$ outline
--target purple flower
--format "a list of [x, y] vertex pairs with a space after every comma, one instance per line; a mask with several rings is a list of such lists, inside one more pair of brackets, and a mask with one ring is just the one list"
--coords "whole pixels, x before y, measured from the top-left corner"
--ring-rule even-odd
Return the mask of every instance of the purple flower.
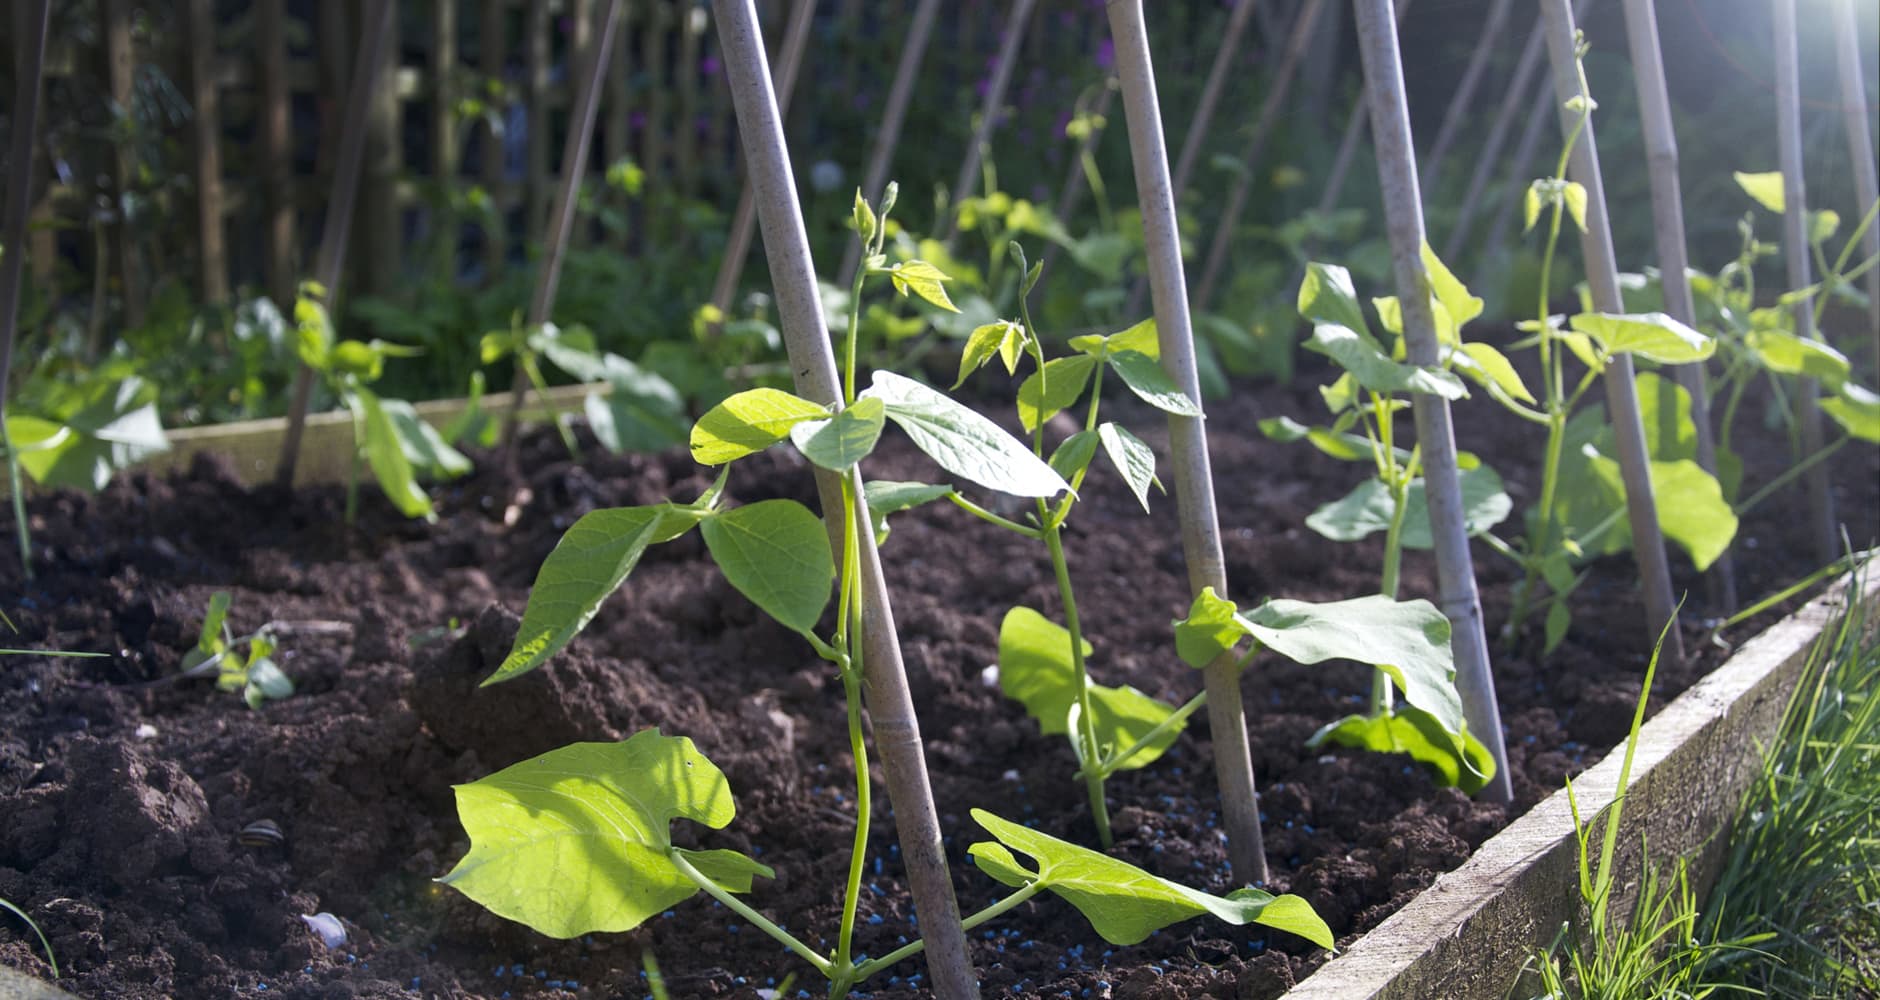
[[1100, 43], [1095, 60], [1100, 69], [1109, 70], [1114, 67], [1115, 59], [1114, 45], [1111, 39], [1106, 38]]

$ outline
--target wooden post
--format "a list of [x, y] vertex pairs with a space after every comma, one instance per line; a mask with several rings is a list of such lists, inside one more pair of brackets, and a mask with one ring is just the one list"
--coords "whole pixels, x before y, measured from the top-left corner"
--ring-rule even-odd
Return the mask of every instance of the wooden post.
[[[1457, 683], [1469, 732], [1489, 750], [1497, 769], [1480, 794], [1486, 801], [1505, 803], [1512, 800], [1512, 787], [1469, 543], [1449, 401], [1430, 393], [1414, 393], [1412, 398], [1418, 445], [1421, 450], [1442, 607], [1451, 624]], [[1409, 364], [1438, 367], [1442, 362], [1431, 305], [1430, 278], [1422, 257], [1425, 240], [1420, 190], [1396, 29], [1388, 0], [1355, 0], [1354, 7], [1406, 350]]]
[[191, 99], [193, 104], [192, 131], [195, 170], [199, 279], [199, 289], [205, 303], [211, 306], [226, 306], [230, 297], [226, 244], [223, 226], [223, 190], [221, 174], [219, 97], [214, 76], [216, 53], [215, 24], [211, 0], [188, 0], [186, 43], [189, 47]]
[[[1442, 256], [1452, 267], [1456, 265], [1492, 172], [1501, 159], [1500, 154], [1519, 109], [1530, 105], [1535, 100], [1528, 96], [1536, 85], [1532, 83], [1540, 66], [1544, 48], [1544, 22], [1537, 17], [1506, 88], [1481, 150], [1477, 155], [1474, 169], [1454, 223], [1443, 248]], [[1537, 87], [1545, 94], [1546, 84], [1543, 80]], [[1544, 119], [1544, 114], [1530, 116], [1529, 120]]]
[[1427, 156], [1421, 174], [1433, 185], [1440, 184], [1442, 163], [1471, 105], [1491, 55], [1507, 21], [1510, 4], [1509, 0], [1492, 0], [1468, 63], [1449, 104]]
[[[861, 191], [871, 204], [878, 204], [886, 184], [892, 158], [940, 7], [940, 0], [920, 0], [909, 25], [896, 71], [884, 108], [881, 123], [871, 146]], [[860, 261], [859, 240], [849, 240], [838, 275], [838, 287], [849, 288]]]
[[944, 233], [943, 242], [950, 244], [957, 234], [959, 205], [978, 187], [981, 164], [1003, 111], [1005, 96], [1036, 0], [1017, 0], [1003, 26], [1001, 47], [997, 55], [979, 121], [962, 162], [946, 208], [948, 215], [943, 226], [937, 227]]
[[523, 185], [524, 232], [532, 237], [535, 221], [546, 219], [550, 187], [549, 147], [550, 133], [549, 99], [551, 51], [551, 7], [546, 1], [525, 4], [525, 72], [523, 95], [526, 110], [525, 173]]
[[24, 513], [22, 485], [3, 418], [16, 339], [27, 218], [31, 202], [31, 191], [50, 0], [17, 0], [12, 5], [11, 31], [14, 47], [15, 104], [12, 117], [4, 216], [0, 220], [0, 457], [5, 459], [12, 496], [23, 578], [33, 578], [30, 550], [30, 528]]
[[1173, 192], [1178, 206], [1190, 180], [1202, 146], [1209, 134], [1210, 125], [1228, 76], [1237, 58], [1242, 55], [1241, 40], [1255, 8], [1261, 5], [1262, 0], [1238, 0], [1229, 17], [1181, 148], [1173, 175]]
[[[1197, 311], [1205, 311], [1211, 306], [1240, 217], [1244, 211], [1264, 146], [1311, 34], [1312, 26], [1324, 0], [1303, 0], [1295, 19], [1281, 60], [1241, 160], [1244, 171], [1235, 181], [1228, 198], [1218, 214], [1214, 235], [1192, 304]], [[1139, 300], [1141, 285], [1139, 281], [1131, 301]]]
[[264, 268], [269, 296], [284, 316], [292, 316], [300, 273], [296, 252], [295, 207], [293, 201], [290, 97], [287, 83], [286, 0], [261, 0], [257, 7], [257, 36], [256, 70], [262, 81], [262, 101], [259, 118], [266, 206], [263, 240]]
[[[132, 221], [129, 214], [130, 192], [135, 182], [135, 168], [128, 146], [121, 138], [113, 143], [114, 161], [114, 197], [113, 215], [116, 221], [113, 245], [116, 269], [118, 273], [125, 326], [132, 328], [143, 326], [145, 312], [145, 295], [142, 275], [137, 266]], [[115, 115], [129, 119], [133, 96], [135, 61], [131, 27], [132, 15], [130, 0], [105, 0], [101, 6], [106, 59], [106, 73]]]
[[[333, 193], [329, 202], [315, 269], [315, 279], [326, 288], [328, 308], [336, 308], [347, 244], [364, 159], [366, 132], [379, 70], [385, 60], [395, 14], [396, 0], [367, 0], [361, 27], [362, 33], [335, 161]], [[275, 482], [280, 487], [291, 487], [311, 395], [314, 372], [303, 364], [297, 372]]]
[[[481, 151], [480, 178], [490, 202], [482, 223], [484, 239], [485, 281], [492, 282], [499, 278], [507, 263], [506, 213], [510, 204], [505, 167], [505, 137], [498, 125], [510, 100], [505, 96], [505, 107], [493, 109]], [[502, 86], [506, 79], [507, 0], [483, 0], [481, 9], [478, 71], [484, 77]]]
[[[922, 935], [932, 987], [940, 1000], [961, 1000], [978, 995], [926, 770], [917, 717], [907, 683], [888, 593], [864, 502], [856, 504], [860, 558], [865, 697]], [[758, 209], [782, 327], [797, 392], [816, 403], [840, 406], [843, 399], [783, 133], [752, 0], [713, 0], [717, 27], [745, 151], [749, 183], [758, 190]], [[818, 469], [816, 478], [824, 512], [841, 511], [842, 484], [835, 474]], [[860, 499], [860, 474], [852, 470], [849, 482]]]
[[[1795, 0], [1773, 0], [1777, 134], [1785, 202], [1783, 245], [1789, 288], [1799, 290], [1812, 284], [1811, 249], [1804, 168], [1800, 105]], [[1805, 473], [1818, 559], [1825, 564], [1842, 554], [1825, 462], [1816, 464]], [[1823, 429], [1819, 405], [1819, 383], [1812, 379], [1802, 379], [1800, 395], [1803, 454], [1795, 456], [1798, 460], [1816, 454], [1822, 446]], [[1795, 333], [1802, 338], [1821, 339], [1815, 325], [1813, 295], [1798, 300], [1793, 306]]]
[[[754, 188], [748, 182], [743, 184], [727, 240], [726, 250], [716, 277], [711, 301], [721, 314], [727, 316], [749, 253], [756, 223]], [[815, 0], [796, 0], [786, 35], [783, 41], [773, 83], [780, 114], [787, 115], [814, 13]]]
[[[1688, 261], [1678, 168], [1679, 158], [1656, 20], [1654, 0], [1625, 0], [1624, 9], [1638, 95], [1651, 184], [1655, 234], [1666, 313], [1684, 324], [1695, 326], [1695, 307], [1687, 273]], [[1717, 470], [1706, 377], [1702, 362], [1673, 367], [1677, 380], [1690, 396], [1698, 463], [1714, 475]], [[1728, 615], [1736, 609], [1733, 560], [1727, 551], [1712, 564], [1706, 581], [1714, 615]]]
[[[1181, 254], [1176, 209], [1141, 0], [1107, 0], [1142, 217], [1162, 366], [1197, 406], [1201, 397]], [[1237, 883], [1264, 883], [1268, 878], [1237, 666], [1230, 651], [1204, 669], [1210, 730], [1232, 872]], [[1183, 550], [1191, 590], [1197, 594], [1209, 586], [1224, 599], [1228, 593], [1203, 417], [1168, 416], [1170, 447]]]
[[[1866, 92], [1866, 76], [1861, 64], [1860, 43], [1862, 36], [1854, 0], [1837, 0], [1832, 5], [1840, 86], [1840, 104], [1853, 166], [1857, 212], [1861, 219], [1874, 212], [1880, 193], [1880, 178], [1876, 177], [1875, 149]], [[1875, 378], [1880, 381], [1880, 266], [1868, 271], [1865, 280], [1870, 330], [1875, 357]], [[1880, 218], [1869, 225], [1863, 236], [1864, 258], [1880, 257]]]
[[[1659, 525], [1649, 470], [1649, 461], [1634, 381], [1634, 367], [1630, 355], [1621, 354], [1608, 361], [1603, 377], [1608, 412], [1613, 429], [1646, 614], [1646, 646], [1664, 632], [1663, 654], [1669, 663], [1683, 662], [1683, 642], [1679, 633], [1664, 541]], [[1565, 105], [1576, 96], [1589, 100], [1578, 58], [1579, 38], [1569, 0], [1541, 0], [1554, 92], [1563, 141], [1575, 134], [1569, 160], [1570, 178], [1585, 187], [1587, 201], [1581, 247], [1594, 307], [1601, 312], [1624, 313], [1593, 124]]]
[[360, 224], [355, 240], [358, 263], [354, 270], [361, 294], [376, 294], [395, 288], [404, 265], [402, 246], [403, 229], [396, 189], [403, 158], [401, 135], [402, 104], [398, 91], [399, 56], [398, 21], [394, 15], [386, 29], [389, 35], [378, 52], [381, 63], [377, 70], [379, 84], [373, 90], [366, 142], [366, 163], [359, 206]]

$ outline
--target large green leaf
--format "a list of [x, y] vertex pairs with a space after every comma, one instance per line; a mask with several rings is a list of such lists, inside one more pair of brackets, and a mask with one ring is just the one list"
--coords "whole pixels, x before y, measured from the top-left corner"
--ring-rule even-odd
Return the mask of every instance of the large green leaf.
[[1288, 417], [1280, 416], [1258, 420], [1257, 426], [1267, 438], [1283, 443], [1290, 443], [1305, 439], [1325, 455], [1344, 461], [1370, 462], [1374, 459], [1371, 441], [1361, 435], [1337, 431], [1320, 426], [1306, 426]]
[[688, 439], [685, 402], [677, 387], [662, 375], [614, 354], [608, 354], [603, 357], [605, 379], [611, 389], [604, 395], [597, 393], [586, 396], [584, 407], [591, 428], [603, 446], [616, 453], [660, 450]]
[[846, 472], [873, 450], [885, 425], [885, 407], [878, 398], [862, 398], [830, 420], [806, 421], [790, 428], [790, 437], [800, 452], [814, 464], [833, 471]]
[[1454, 368], [1478, 384], [1498, 389], [1509, 397], [1521, 402], [1534, 403], [1535, 399], [1510, 361], [1497, 349], [1485, 343], [1463, 343], [1451, 357]]
[[[1325, 537], [1339, 541], [1355, 541], [1376, 532], [1387, 531], [1395, 508], [1387, 486], [1373, 475], [1341, 499], [1321, 506], [1306, 518], [1306, 525]], [[1458, 473], [1464, 506], [1465, 531], [1472, 538], [1504, 521], [1513, 508], [1499, 475], [1489, 466], [1478, 465]], [[1407, 549], [1428, 549], [1433, 547], [1425, 478], [1414, 479], [1406, 491], [1406, 508], [1400, 542]]]
[[1297, 297], [1297, 310], [1301, 316], [1316, 325], [1327, 324], [1345, 328], [1369, 337], [1369, 329], [1348, 270], [1342, 266], [1312, 262], [1308, 266]]
[[734, 394], [707, 411], [692, 428], [690, 446], [694, 459], [703, 465], [717, 466], [762, 450], [782, 440], [796, 424], [830, 417], [828, 409], [786, 392], [769, 388], [757, 388]]
[[[1699, 571], [1706, 570], [1732, 544], [1739, 520], [1725, 499], [1717, 479], [1692, 460], [1682, 459], [1674, 461], [1650, 461], [1649, 470], [1660, 529], [1666, 538], [1683, 548]], [[1591, 472], [1602, 480], [1607, 496], [1625, 496], [1620, 465], [1614, 460], [1601, 455], [1590, 462]], [[1629, 524], [1615, 525], [1616, 545], [1620, 547], [1630, 544]]]
[[75, 391], [60, 392], [48, 411], [32, 416], [16, 412], [7, 416], [9, 432], [23, 469], [40, 485], [97, 492], [105, 487], [116, 472], [170, 448], [157, 411], [155, 387], [133, 375], [119, 380], [79, 386]]
[[1880, 395], [1852, 382], [1844, 382], [1835, 396], [1822, 399], [1819, 407], [1845, 429], [1850, 435], [1867, 442], [1880, 443]]
[[362, 387], [355, 387], [348, 394], [348, 401], [353, 409], [367, 463], [385, 495], [401, 513], [408, 517], [435, 518], [435, 513], [430, 498], [416, 482], [415, 473], [396, 425], [387, 413], [376, 394]]
[[1421, 255], [1436, 303], [1446, 315], [1447, 329], [1439, 332], [1444, 343], [1455, 343], [1460, 341], [1460, 328], [1481, 315], [1485, 307], [1484, 301], [1471, 293], [1438, 256], [1426, 241], [1421, 248]]
[[1152, 356], [1133, 350], [1112, 350], [1106, 361], [1119, 375], [1132, 392], [1144, 401], [1164, 412], [1179, 416], [1200, 417], [1203, 410], [1172, 379]]
[[1715, 344], [1712, 339], [1664, 313], [1624, 314], [1581, 313], [1571, 317], [1572, 328], [1591, 337], [1607, 355], [1628, 354], [1665, 364], [1684, 364], [1705, 360], [1714, 353]]
[[800, 633], [812, 632], [828, 601], [836, 572], [827, 531], [822, 520], [797, 501], [780, 499], [763, 501], [716, 513], [703, 522], [700, 529], [713, 558], [733, 586], [779, 622]]
[[1467, 390], [1460, 378], [1448, 371], [1411, 365], [1394, 361], [1373, 342], [1348, 328], [1332, 324], [1319, 324], [1305, 344], [1307, 348], [1329, 356], [1364, 388], [1379, 392], [1424, 392], [1452, 400], [1467, 397]]
[[511, 679], [536, 668], [578, 634], [593, 617], [602, 602], [623, 584], [649, 545], [667, 541], [687, 531], [698, 519], [691, 512], [661, 504], [651, 506], [595, 510], [581, 517], [568, 529], [544, 562], [533, 585], [515, 641], [500, 668], [482, 683], [487, 685]]
[[1105, 422], [1099, 426], [1098, 433], [1106, 453], [1144, 509], [1145, 513], [1149, 512], [1148, 494], [1150, 487], [1163, 488], [1155, 474], [1155, 455], [1151, 448], [1124, 428], [1114, 423]]
[[1154, 318], [1150, 317], [1118, 333], [1106, 335], [1081, 335], [1070, 339], [1068, 343], [1071, 348], [1101, 360], [1106, 360], [1113, 354], [1125, 351], [1134, 351], [1159, 362], [1160, 358], [1159, 334]]
[[[1070, 632], [1030, 608], [1016, 607], [1008, 612], [1001, 625], [999, 644], [999, 675], [1002, 692], [1024, 705], [1046, 735], [1071, 735], [1068, 723], [1070, 709], [1079, 702]], [[1173, 714], [1175, 709], [1129, 686], [1113, 687], [1090, 684], [1092, 718], [1100, 755], [1127, 749]], [[1118, 767], [1122, 770], [1140, 768], [1160, 757], [1172, 744], [1186, 724], [1175, 724]], [[1086, 641], [1083, 655], [1088, 656], [1091, 649]]]
[[1050, 466], [1068, 480], [1074, 479], [1078, 472], [1086, 469], [1096, 453], [1101, 438], [1096, 431], [1080, 430], [1060, 443], [1049, 458]]
[[1379, 716], [1354, 714], [1323, 727], [1308, 740], [1308, 747], [1315, 748], [1329, 744], [1376, 752], [1404, 753], [1433, 770], [1440, 786], [1459, 788], [1472, 795], [1486, 785], [1495, 773], [1495, 763], [1487, 748], [1472, 736], [1464, 736], [1460, 748], [1454, 733], [1447, 732], [1433, 716], [1414, 707], [1407, 707]]
[[889, 371], [877, 371], [865, 396], [878, 397], [886, 404], [886, 416], [906, 431], [916, 446], [949, 472], [987, 488], [1022, 497], [1050, 497], [1069, 490], [1067, 481], [1015, 438], [982, 415], [919, 383]]
[[513, 765], [472, 783], [454, 786], [458, 813], [471, 841], [471, 849], [441, 880], [497, 914], [555, 938], [568, 939], [590, 933], [626, 931], [692, 896], [700, 887], [674, 863], [677, 855], [727, 891], [748, 892], [754, 875], [773, 876], [767, 867], [732, 850], [692, 851], [672, 845], [670, 823], [683, 818], [720, 830], [735, 817], [735, 805], [723, 773], [688, 740], [645, 729], [622, 743], [577, 743]]
[[1041, 371], [1033, 373], [1022, 382], [1017, 397], [1017, 408], [1021, 424], [1029, 434], [1058, 412], [1073, 405], [1083, 393], [1097, 361], [1088, 355], [1077, 354], [1053, 359], [1046, 364]]
[[1831, 387], [1840, 386], [1848, 377], [1852, 368], [1846, 356], [1823, 341], [1800, 337], [1785, 331], [1757, 327], [1748, 333], [1746, 339], [1748, 345], [1765, 367], [1773, 371], [1816, 379]]
[[[1328, 949], [1334, 946], [1333, 934], [1304, 899], [1291, 895], [1277, 896], [1247, 887], [1222, 898], [1157, 877], [1127, 863], [1010, 822], [980, 809], [973, 809], [972, 817], [998, 840], [974, 843], [968, 850], [976, 865], [991, 877], [1012, 888], [1038, 884], [1075, 906], [1106, 941], [1116, 945], [1136, 944], [1163, 927], [1198, 916], [1210, 915], [1237, 926], [1252, 923], [1297, 935]], [[1033, 871], [1019, 863], [1012, 849], [1031, 857], [1037, 866]]]

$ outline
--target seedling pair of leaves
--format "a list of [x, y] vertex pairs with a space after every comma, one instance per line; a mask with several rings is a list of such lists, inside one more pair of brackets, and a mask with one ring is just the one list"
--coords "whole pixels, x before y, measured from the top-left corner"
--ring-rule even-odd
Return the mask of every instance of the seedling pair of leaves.
[[[610, 452], [656, 451], [684, 440], [686, 411], [683, 396], [667, 379], [616, 354], [600, 351], [592, 331], [580, 326], [563, 329], [551, 322], [532, 327], [523, 325], [518, 315], [509, 329], [486, 332], [480, 342], [480, 360], [485, 366], [513, 357], [538, 394], [545, 394], [548, 387], [540, 362], [544, 359], [579, 382], [608, 385], [607, 394], [593, 393], [584, 398], [584, 413], [596, 437]], [[568, 426], [557, 415], [552, 419], [571, 457], [579, 458], [579, 449]]]
[[[224, 590], [212, 594], [200, 631], [198, 643], [182, 659], [182, 673], [187, 676], [215, 672], [217, 690], [230, 692], [239, 691], [251, 709], [259, 709], [265, 701], [285, 699], [294, 693], [294, 685], [272, 658], [278, 642], [267, 628], [236, 638], [226, 624], [232, 596]], [[245, 655], [237, 651], [244, 643], [247, 647]]]
[[303, 282], [295, 307], [297, 354], [319, 376], [352, 414], [355, 445], [355, 460], [347, 494], [346, 520], [349, 525], [356, 519], [358, 463], [363, 458], [385, 495], [404, 516], [436, 519], [431, 498], [418, 482], [420, 475], [446, 480], [469, 473], [472, 465], [442, 434], [421, 419], [414, 408], [405, 401], [381, 397], [368, 387], [382, 376], [387, 359], [417, 356], [420, 350], [376, 340], [337, 340], [324, 300], [326, 292], [317, 282]]

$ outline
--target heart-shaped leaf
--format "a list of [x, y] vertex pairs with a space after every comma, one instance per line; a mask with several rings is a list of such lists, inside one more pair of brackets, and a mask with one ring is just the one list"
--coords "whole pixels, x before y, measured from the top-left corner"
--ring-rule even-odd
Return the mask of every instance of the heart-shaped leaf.
[[880, 398], [886, 406], [886, 415], [907, 433], [916, 446], [949, 472], [987, 488], [1022, 497], [1050, 497], [1070, 489], [1067, 481], [1014, 437], [983, 416], [920, 383], [888, 371], [876, 371], [871, 388], [863, 395]]
[[1114, 422], [1099, 425], [1098, 432], [1106, 453], [1144, 509], [1145, 513], [1149, 512], [1148, 494], [1150, 487], [1163, 488], [1155, 474], [1155, 456], [1151, 447]]
[[801, 422], [790, 429], [790, 437], [800, 452], [817, 466], [837, 472], [846, 472], [873, 450], [885, 425], [885, 406], [878, 398], [861, 398], [829, 420]]
[[[1000, 629], [999, 679], [1003, 693], [1024, 705], [1046, 735], [1071, 735], [1068, 723], [1070, 709], [1080, 701], [1069, 632], [1030, 608], [1015, 607], [1006, 614]], [[1089, 685], [1093, 726], [1100, 755], [1127, 749], [1172, 715], [1176, 709], [1129, 686]], [[1173, 725], [1119, 766], [1119, 770], [1140, 768], [1160, 757], [1179, 735], [1185, 724]], [[1091, 649], [1086, 641], [1083, 655], [1088, 656]]]
[[821, 519], [797, 501], [780, 499], [763, 501], [716, 513], [702, 522], [701, 533], [713, 558], [731, 585], [779, 622], [800, 633], [811, 633], [827, 604], [836, 573], [828, 533]]
[[720, 465], [762, 450], [782, 440], [797, 423], [829, 418], [829, 410], [787, 392], [769, 388], [758, 388], [735, 393], [707, 411], [692, 428], [689, 445], [695, 461], [708, 466]]

